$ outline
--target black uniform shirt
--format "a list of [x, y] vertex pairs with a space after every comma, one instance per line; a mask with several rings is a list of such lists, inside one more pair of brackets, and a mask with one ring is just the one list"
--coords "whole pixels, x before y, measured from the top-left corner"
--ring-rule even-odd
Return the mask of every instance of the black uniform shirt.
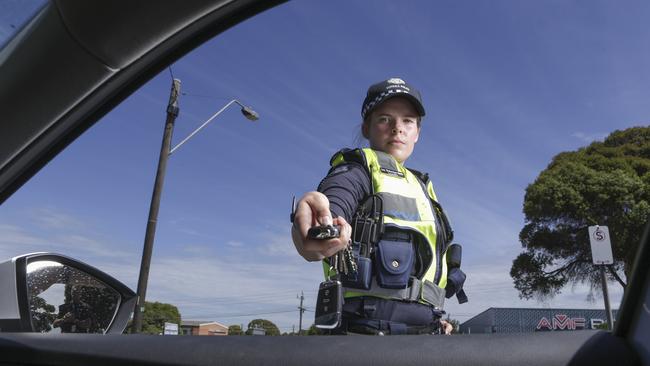
[[324, 194], [328, 199], [330, 203], [330, 210], [333, 217], [341, 216], [350, 224], [359, 203], [371, 193], [371, 183], [370, 178], [364, 167], [356, 163], [347, 163], [338, 166], [331, 170], [327, 176], [319, 184], [318, 191]]

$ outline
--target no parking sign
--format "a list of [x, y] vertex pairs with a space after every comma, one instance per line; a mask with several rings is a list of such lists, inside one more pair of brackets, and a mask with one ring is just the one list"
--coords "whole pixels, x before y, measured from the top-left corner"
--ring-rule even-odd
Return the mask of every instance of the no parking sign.
[[608, 227], [606, 226], [599, 226], [597, 225], [588, 227], [590, 243], [591, 244], [592, 258], [594, 264], [613, 264], [613, 258]]

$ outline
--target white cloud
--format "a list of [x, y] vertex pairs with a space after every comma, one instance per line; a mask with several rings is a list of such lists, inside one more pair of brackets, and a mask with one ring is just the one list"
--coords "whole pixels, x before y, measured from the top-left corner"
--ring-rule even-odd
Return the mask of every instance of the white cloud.
[[215, 254], [213, 248], [209, 246], [199, 245], [191, 244], [193, 245], [184, 245], [182, 248], [183, 251], [189, 254], [194, 255], [211, 255]]
[[72, 216], [55, 210], [51, 208], [41, 208], [36, 210], [31, 214], [34, 218], [41, 226], [41, 227], [53, 229], [67, 229], [84, 227], [84, 223], [80, 220]]
[[278, 256], [285, 257], [288, 259], [294, 259], [298, 257], [298, 254], [290, 236], [287, 232], [286, 234], [272, 234], [265, 236], [269, 239], [259, 248], [260, 253], [271, 256]]
[[0, 247], [8, 248], [22, 246], [30, 246], [42, 244], [44, 243], [43, 239], [37, 237], [27, 232], [20, 227], [14, 225], [0, 224]]
[[118, 250], [113, 246], [97, 240], [85, 235], [73, 234], [68, 235], [63, 235], [55, 237], [52, 242], [52, 246], [69, 251], [78, 251], [100, 257], [107, 257], [111, 258], [118, 257], [128, 257], [135, 253], [127, 251]]
[[[185, 319], [205, 318], [228, 324], [247, 323], [258, 316], [272, 320], [286, 332], [292, 324], [298, 325], [297, 294], [304, 290], [306, 298], [304, 305], [313, 310], [317, 285], [323, 280], [321, 263], [307, 263], [296, 252], [284, 225], [272, 226], [259, 236], [267, 241], [261, 245], [248, 245], [241, 241], [230, 241], [225, 244], [236, 250], [228, 256], [213, 252], [211, 246], [196, 244], [187, 244], [172, 255], [161, 256], [154, 253], [150, 273], [147, 300], [171, 303], [177, 305]], [[47, 211], [44, 228], [4, 224], [0, 225], [0, 259], [5, 260], [14, 256], [37, 251], [57, 252], [82, 261], [101, 270], [123, 282], [135, 292], [140, 264], [140, 247], [125, 251], [105, 243], [98, 233], [80, 233], [78, 229], [86, 227], [83, 221], [68, 215], [60, 215], [53, 211], [36, 210], [36, 215]], [[311, 325], [310, 314], [305, 313], [305, 326]], [[262, 314], [258, 315], [234, 316], [244, 314]]]
[[[149, 278], [147, 300], [166, 302], [178, 306], [184, 319], [214, 320], [226, 324], [246, 324], [252, 319], [261, 317], [273, 321], [284, 331], [290, 331], [292, 325], [298, 326], [298, 294], [303, 290], [305, 295], [304, 305], [310, 310], [314, 309], [317, 288], [323, 277], [321, 263], [307, 263], [297, 254], [284, 225], [269, 225], [269, 229], [260, 235], [268, 241], [254, 247], [239, 241], [230, 241], [225, 244], [237, 250], [227, 255], [211, 252], [207, 246], [187, 245], [172, 255], [154, 255]], [[509, 275], [512, 257], [508, 248], [512, 244], [503, 238], [517, 236], [511, 224], [496, 225], [503, 218], [493, 218], [479, 231], [492, 233], [480, 241], [472, 242], [475, 254], [486, 253], [481, 248], [488, 245], [496, 253], [488, 258], [470, 254], [462, 266], [468, 276], [466, 289], [470, 302], [459, 306], [455, 298], [447, 299], [446, 310], [455, 318], [464, 321], [491, 307], [603, 308], [602, 299], [592, 303], [586, 300], [590, 289], [585, 285], [567, 286], [561, 295], [543, 302], [520, 300]], [[0, 228], [0, 256], [4, 258], [35, 251], [57, 251], [83, 261], [118, 279], [135, 291], [140, 266], [140, 247], [130, 251], [118, 251], [92, 236], [75, 233], [59, 234], [53, 236], [28, 230], [19, 226], [3, 224]], [[610, 294], [613, 309], [618, 307], [623, 293], [618, 285], [610, 284]], [[465, 207], [480, 217], [489, 218], [488, 209], [476, 203]], [[313, 323], [313, 312], [305, 312], [303, 323], [304, 329]]]
[[226, 245], [232, 247], [242, 247], [244, 244], [242, 242], [238, 241], [230, 241], [226, 242]]
[[102, 239], [96, 239], [99, 235], [93, 232], [87, 233], [89, 227], [84, 221], [69, 215], [57, 212], [48, 208], [33, 210], [30, 214], [29, 222], [37, 222], [38, 224], [29, 228], [17, 225], [4, 224], [0, 226], [0, 258], [4, 259], [23, 254], [35, 252], [55, 252], [74, 257], [87, 256], [94, 257], [123, 258], [134, 254], [131, 251], [120, 249], [114, 245], [105, 243]]
[[[207, 258], [203, 257], [169, 257], [154, 259], [152, 264], [147, 298], [151, 301], [157, 300], [178, 305], [184, 319], [214, 320], [226, 324], [237, 324], [250, 321], [256, 316], [232, 317], [232, 315], [287, 311], [288, 313], [269, 314], [257, 316], [280, 322], [286, 323], [296, 318], [298, 301], [295, 296], [303, 289], [309, 294], [315, 295], [315, 290], [322, 278], [322, 270], [319, 263], [308, 263], [301, 259], [290, 265], [279, 261], [275, 263], [261, 263], [249, 254], [236, 257]], [[296, 314], [292, 315], [294, 308]], [[311, 302], [315, 301], [314, 295]]]
[[[485, 310], [491, 307], [550, 308], [579, 308], [604, 309], [604, 304], [601, 296], [594, 301], [588, 301], [589, 286], [581, 284], [568, 285], [563, 288], [560, 294], [542, 301], [519, 299], [517, 291], [509, 274], [510, 266], [509, 262], [489, 264], [471, 265], [463, 269], [468, 275], [465, 290], [469, 299], [468, 303], [459, 305], [455, 297], [446, 300], [445, 309], [451, 316], [463, 322]], [[622, 289], [617, 283], [609, 283], [610, 303], [614, 309], [619, 308], [623, 293]]]

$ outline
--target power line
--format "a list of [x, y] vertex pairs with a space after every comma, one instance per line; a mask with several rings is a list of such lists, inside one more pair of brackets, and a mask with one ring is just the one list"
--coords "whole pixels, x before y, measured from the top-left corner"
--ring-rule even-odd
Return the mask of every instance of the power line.
[[191, 317], [195, 318], [231, 318], [238, 317], [253, 316], [262, 315], [273, 314], [286, 313], [293, 312], [296, 310], [293, 309], [289, 310], [280, 311], [268, 312], [254, 313], [246, 314], [230, 314], [208, 315], [197, 315]]
[[286, 299], [286, 295], [284, 296], [264, 297], [262, 298], [250, 299], [242, 301], [228, 302], [210, 301], [208, 300], [200, 302], [191, 302], [189, 303], [202, 305], [204, 304], [207, 305], [217, 305], [221, 306], [230, 305], [244, 304], [257, 303], [276, 303], [279, 301], [270, 301], [273, 300], [277, 300]]
[[[251, 299], [255, 299], [274, 298], [279, 297], [286, 298], [287, 293], [292, 293], [296, 290], [285, 290], [281, 291], [277, 291], [266, 293], [261, 293], [248, 295], [244, 295], [235, 297], [223, 297], [215, 299], [213, 298], [202, 298], [191, 301], [184, 301], [187, 303], [195, 303], [208, 302], [214, 304], [226, 302], [231, 301], [238, 301]], [[309, 291], [308, 289], [307, 293], [317, 291]]]
[[182, 92], [181, 94], [184, 96], [194, 97], [205, 98], [216, 100], [229, 100], [229, 98], [226, 98], [209, 95], [197, 94]]

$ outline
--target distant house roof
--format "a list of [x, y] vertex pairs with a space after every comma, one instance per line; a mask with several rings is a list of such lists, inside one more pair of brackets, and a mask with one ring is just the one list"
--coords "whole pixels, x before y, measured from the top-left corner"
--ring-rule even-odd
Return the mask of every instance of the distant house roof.
[[189, 320], [182, 320], [181, 322], [181, 326], [188, 326], [197, 327], [202, 325], [215, 324], [222, 327], [228, 328], [228, 327], [220, 323], [213, 321], [190, 320]]

